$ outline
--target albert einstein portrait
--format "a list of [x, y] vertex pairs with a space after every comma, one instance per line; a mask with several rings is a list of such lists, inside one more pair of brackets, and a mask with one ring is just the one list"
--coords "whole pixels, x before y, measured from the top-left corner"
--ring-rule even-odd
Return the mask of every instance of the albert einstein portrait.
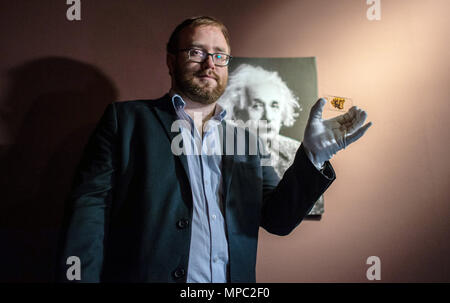
[[[283, 127], [291, 127], [303, 109], [299, 102], [298, 98], [289, 88], [277, 71], [270, 71], [265, 69], [260, 66], [255, 66], [248, 64], [241, 64], [230, 73], [228, 85], [224, 93], [218, 101], [227, 111], [227, 119], [231, 120], [254, 121], [265, 121], [266, 129], [262, 128], [258, 128], [259, 135], [271, 156], [271, 163], [279, 177], [281, 178], [288, 167], [292, 164], [297, 150], [302, 143], [294, 139], [281, 135], [279, 130]], [[323, 197], [321, 196], [309, 214], [311, 215], [323, 214]]]

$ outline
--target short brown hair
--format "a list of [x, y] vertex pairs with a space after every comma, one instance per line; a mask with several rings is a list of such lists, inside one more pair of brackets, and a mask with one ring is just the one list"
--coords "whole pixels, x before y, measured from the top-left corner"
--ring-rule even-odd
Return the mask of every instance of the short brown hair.
[[230, 50], [231, 50], [230, 44], [230, 40], [228, 31], [225, 25], [220, 21], [212, 17], [208, 16], [199, 16], [197, 17], [188, 18], [178, 25], [172, 33], [167, 44], [166, 49], [168, 53], [175, 53], [178, 49], [178, 42], [179, 34], [184, 28], [189, 27], [194, 27], [210, 25], [216, 26], [220, 28], [224, 36]]

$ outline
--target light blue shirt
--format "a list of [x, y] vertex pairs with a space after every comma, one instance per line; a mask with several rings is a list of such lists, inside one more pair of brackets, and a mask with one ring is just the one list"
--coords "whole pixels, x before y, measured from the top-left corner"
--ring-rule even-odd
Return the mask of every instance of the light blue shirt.
[[222, 283], [227, 282], [227, 271], [229, 256], [222, 200], [223, 187], [222, 183], [221, 164], [222, 160], [220, 136], [218, 126], [227, 113], [217, 104], [213, 118], [206, 122], [203, 131], [203, 138], [199, 133], [192, 118], [184, 111], [185, 103], [179, 95], [173, 94], [172, 102], [179, 119], [187, 121], [184, 125], [180, 122], [180, 127], [187, 159], [193, 200], [193, 210], [190, 247], [187, 276], [187, 283], [199, 282], [204, 283]]

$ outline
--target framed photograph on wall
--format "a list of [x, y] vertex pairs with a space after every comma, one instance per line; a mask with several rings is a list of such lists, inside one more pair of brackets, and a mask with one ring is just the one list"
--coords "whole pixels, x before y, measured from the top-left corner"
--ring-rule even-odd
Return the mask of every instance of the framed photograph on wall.
[[[229, 81], [226, 91], [218, 101], [227, 111], [227, 120], [241, 120], [245, 122], [249, 120], [265, 120], [267, 124], [267, 130], [259, 136], [263, 136], [268, 150], [271, 154], [273, 167], [281, 178], [288, 167], [292, 164], [297, 150], [301, 143], [311, 107], [318, 100], [317, 74], [315, 57], [295, 58], [259, 58], [233, 57], [229, 67]], [[322, 195], [312, 209], [307, 217], [311, 219], [320, 219], [324, 211], [324, 200]]]

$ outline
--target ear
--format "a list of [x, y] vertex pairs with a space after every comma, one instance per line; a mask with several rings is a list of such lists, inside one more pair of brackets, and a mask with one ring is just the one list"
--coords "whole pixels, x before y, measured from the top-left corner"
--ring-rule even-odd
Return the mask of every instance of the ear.
[[237, 89], [237, 93], [234, 97], [233, 95], [233, 100], [232, 100], [235, 119], [242, 120], [245, 122], [249, 119], [249, 112], [247, 96], [247, 88], [242, 86]]
[[239, 107], [243, 109], [248, 107], [248, 106], [251, 102], [251, 100], [248, 100], [248, 87], [246, 86], [241, 86], [239, 89], [238, 96], [239, 100], [238, 98]]
[[172, 78], [174, 74], [174, 69], [176, 62], [176, 56], [173, 54], [167, 52], [166, 59], [166, 63], [169, 70], [169, 74]]

